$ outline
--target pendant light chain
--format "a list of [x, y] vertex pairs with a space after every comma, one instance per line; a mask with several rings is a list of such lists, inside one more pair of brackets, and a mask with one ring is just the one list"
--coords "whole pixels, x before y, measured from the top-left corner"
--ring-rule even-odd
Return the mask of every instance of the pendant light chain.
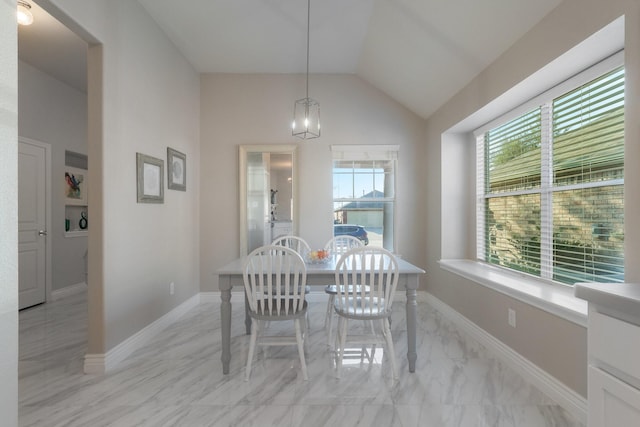
[[312, 0], [308, 0], [308, 4], [307, 25], [307, 46], [306, 69], [306, 98], [309, 98], [309, 69], [310, 47], [310, 1]]

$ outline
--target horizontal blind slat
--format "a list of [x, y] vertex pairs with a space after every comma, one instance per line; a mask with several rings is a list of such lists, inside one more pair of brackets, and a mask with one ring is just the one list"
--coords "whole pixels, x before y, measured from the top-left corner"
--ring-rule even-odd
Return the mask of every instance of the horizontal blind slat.
[[[488, 262], [539, 276], [541, 265], [541, 227], [547, 229], [551, 245], [545, 243], [545, 257], [552, 257], [552, 265], [545, 264], [545, 271], [551, 268], [553, 280], [571, 284], [578, 281], [615, 282], [624, 280], [624, 200], [623, 196], [624, 152], [624, 68], [620, 67], [549, 102], [552, 113], [541, 118], [540, 108], [530, 111], [488, 131], [479, 140], [484, 146], [483, 154], [478, 153], [478, 162], [485, 165], [478, 169], [478, 189], [484, 188], [484, 195], [478, 191], [478, 226], [484, 233], [478, 235], [478, 253]], [[545, 159], [549, 158], [549, 165], [542, 164], [541, 141], [542, 129], [548, 129], [552, 138], [550, 151], [545, 151]], [[551, 219], [541, 218], [540, 194], [551, 194]]]

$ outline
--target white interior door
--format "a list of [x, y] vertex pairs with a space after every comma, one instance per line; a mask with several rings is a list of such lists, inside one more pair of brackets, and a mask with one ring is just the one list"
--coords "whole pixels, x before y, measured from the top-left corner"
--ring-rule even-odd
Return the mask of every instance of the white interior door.
[[45, 302], [46, 297], [48, 274], [47, 232], [48, 220], [48, 200], [50, 156], [50, 149], [48, 145], [36, 142], [21, 139], [19, 143], [18, 186], [19, 201], [18, 205], [19, 215], [19, 308], [21, 309]]

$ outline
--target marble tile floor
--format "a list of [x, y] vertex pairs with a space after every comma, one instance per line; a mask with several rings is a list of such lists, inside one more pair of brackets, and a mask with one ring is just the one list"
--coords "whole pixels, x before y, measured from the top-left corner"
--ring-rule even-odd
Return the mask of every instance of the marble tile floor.
[[[382, 357], [383, 350], [378, 348], [370, 359], [362, 359], [362, 349], [352, 349], [346, 357], [341, 380], [334, 378], [333, 354], [326, 346], [323, 325], [325, 304], [311, 303], [311, 326], [306, 345], [306, 357], [310, 380], [303, 381], [295, 346], [257, 351], [250, 382], [243, 381], [249, 338], [244, 332], [242, 305], [234, 305], [232, 324], [232, 361], [229, 375], [222, 375], [221, 359], [219, 302], [202, 302], [154, 338], [106, 375], [84, 375], [82, 371], [87, 329], [86, 294], [78, 293], [57, 301], [20, 312], [19, 410], [20, 427], [89, 426], [195, 426], [422, 426], [446, 427], [487, 426], [496, 427], [583, 426], [560, 407], [504, 364], [497, 360], [484, 348], [459, 331], [420, 297], [419, 306], [417, 370], [412, 375], [407, 368], [403, 301], [395, 306], [392, 327], [400, 378], [394, 383], [387, 358]], [[281, 332], [281, 325], [271, 323], [274, 334]], [[287, 325], [282, 331], [292, 329], [292, 325]]]

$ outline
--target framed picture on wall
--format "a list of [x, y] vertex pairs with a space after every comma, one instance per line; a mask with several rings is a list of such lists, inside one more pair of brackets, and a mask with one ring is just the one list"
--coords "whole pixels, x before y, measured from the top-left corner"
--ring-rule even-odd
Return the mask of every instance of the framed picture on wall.
[[137, 159], [137, 203], [164, 203], [164, 161], [141, 153], [136, 153]]
[[75, 205], [86, 206], [88, 203], [88, 174], [87, 170], [66, 166], [65, 167], [65, 179], [64, 183], [65, 201], [65, 205]]
[[186, 155], [169, 147], [167, 148], [168, 182], [168, 188], [173, 190], [186, 191]]

